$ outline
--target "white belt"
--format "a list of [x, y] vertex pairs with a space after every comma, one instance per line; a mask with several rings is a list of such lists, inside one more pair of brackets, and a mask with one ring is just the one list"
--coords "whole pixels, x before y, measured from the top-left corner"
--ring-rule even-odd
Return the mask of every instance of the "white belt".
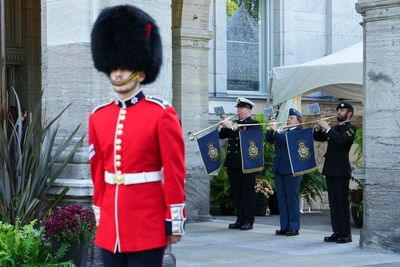
[[105, 171], [105, 182], [109, 184], [114, 184], [119, 185], [123, 184], [125, 185], [136, 184], [152, 182], [161, 181], [162, 179], [162, 171], [145, 172], [139, 173], [114, 174], [109, 172]]

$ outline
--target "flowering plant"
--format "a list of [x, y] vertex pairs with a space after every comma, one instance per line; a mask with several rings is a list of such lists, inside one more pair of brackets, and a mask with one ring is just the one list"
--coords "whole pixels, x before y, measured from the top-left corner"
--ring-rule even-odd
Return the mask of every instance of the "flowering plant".
[[95, 219], [94, 212], [90, 209], [84, 208], [77, 204], [73, 204], [66, 206], [62, 207], [50, 214], [45, 220], [45, 236], [48, 238], [53, 238], [57, 239], [60, 243], [68, 243], [72, 241], [92, 241], [95, 231]]
[[261, 193], [267, 200], [269, 197], [269, 196], [274, 194], [274, 192], [273, 188], [271, 184], [267, 179], [257, 178], [256, 180], [256, 184], [254, 188], [256, 193]]
[[362, 227], [363, 217], [363, 197], [364, 183], [362, 180], [352, 177], [351, 180], [355, 182], [357, 184], [356, 188], [352, 189], [349, 190], [349, 201], [351, 205], [351, 210], [353, 218], [353, 220], [358, 227]]
[[352, 189], [349, 190], [349, 200], [351, 203], [358, 204], [362, 204], [363, 200], [363, 191], [364, 185], [362, 181], [356, 178], [352, 177], [351, 180], [355, 182], [357, 184], [356, 188]]
[[363, 189], [361, 188], [358, 188], [354, 189], [350, 189], [349, 195], [350, 199], [350, 202], [356, 204], [362, 204], [363, 198]]

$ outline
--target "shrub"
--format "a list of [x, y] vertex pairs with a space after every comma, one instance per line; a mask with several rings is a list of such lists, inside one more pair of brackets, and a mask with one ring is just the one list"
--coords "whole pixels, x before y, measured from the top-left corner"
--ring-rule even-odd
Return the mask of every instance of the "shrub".
[[[42, 122], [41, 117], [41, 106], [39, 102], [34, 111], [27, 118], [23, 127], [21, 117], [11, 119], [8, 115], [0, 121], [0, 163], [0, 207], [0, 220], [13, 224], [19, 219], [21, 224], [24, 225], [35, 219], [42, 220], [49, 210], [57, 204], [64, 196], [69, 188], [64, 188], [55, 198], [49, 199], [48, 194], [49, 190], [58, 176], [73, 156], [76, 151], [81, 145], [83, 140], [83, 136], [75, 140], [74, 138], [80, 126], [79, 125], [68, 135], [63, 138], [58, 136], [58, 128], [57, 121], [69, 105], [53, 119]], [[22, 114], [21, 108], [17, 114]]]
[[74, 266], [73, 264], [68, 262], [64, 263], [55, 263], [55, 258], [51, 255], [49, 246], [45, 241], [43, 228], [35, 229], [35, 220], [24, 226], [21, 226], [18, 220], [15, 225], [7, 224], [9, 223], [0, 222], [0, 266], [8, 267], [9, 266], [29, 266], [33, 267], [46, 266]]

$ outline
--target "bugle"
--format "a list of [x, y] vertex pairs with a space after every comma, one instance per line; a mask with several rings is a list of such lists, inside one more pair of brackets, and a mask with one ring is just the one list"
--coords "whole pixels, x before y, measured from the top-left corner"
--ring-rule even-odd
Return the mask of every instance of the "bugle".
[[236, 114], [229, 116], [224, 119], [225, 120], [219, 121], [219, 122], [205, 128], [199, 131], [194, 133], [192, 132], [188, 132], [189, 140], [193, 141], [194, 139], [195, 141], [196, 136], [214, 127], [221, 125], [221, 123], [227, 120], [229, 120], [234, 117], [238, 115]]
[[320, 119], [307, 122], [299, 123], [300, 124], [287, 125], [280, 128], [282, 130], [288, 128], [296, 127], [299, 126], [308, 124], [315, 123], [318, 121], [323, 120], [328, 120], [336, 117], [336, 114], [335, 116], [331, 116], [323, 118]]
[[[337, 117], [336, 116], [335, 114], [335, 116], [325, 117], [327, 118], [322, 118], [318, 120], [311, 121], [297, 124], [283, 126], [279, 127], [279, 130], [283, 130], [287, 128], [295, 127], [312, 123], [314, 123], [320, 120], [326, 120]], [[233, 130], [236, 130], [240, 128], [240, 127], [253, 126], [259, 126], [263, 124], [259, 123], [247, 124], [242, 124], [234, 123], [232, 127]], [[285, 124], [287, 123], [270, 122], [266, 124], [268, 125], [275, 124], [280, 125]]]

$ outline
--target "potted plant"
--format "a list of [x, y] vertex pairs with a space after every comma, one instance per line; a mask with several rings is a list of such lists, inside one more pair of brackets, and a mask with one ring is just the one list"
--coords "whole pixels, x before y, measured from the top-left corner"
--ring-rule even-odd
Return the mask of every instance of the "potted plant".
[[316, 170], [309, 173], [304, 174], [301, 182], [300, 191], [301, 196], [302, 196], [309, 206], [311, 206], [312, 201], [315, 201], [318, 197], [321, 202], [322, 200], [322, 193], [327, 190], [325, 178], [324, 177], [319, 170]]
[[364, 186], [363, 182], [359, 179], [352, 177], [352, 181], [356, 182], [357, 186], [354, 188], [349, 190], [349, 198], [351, 213], [353, 220], [354, 223], [356, 227], [361, 228], [363, 225], [363, 192]]
[[258, 216], [265, 216], [267, 212], [268, 200], [270, 196], [274, 194], [274, 190], [272, 185], [270, 181], [269, 180], [262, 177], [258, 177], [260, 178], [256, 178], [256, 184], [254, 188], [257, 194], [255, 211], [255, 215]]
[[81, 146], [84, 136], [76, 137], [80, 126], [71, 129], [72, 133], [66, 133], [61, 137], [59, 133], [59, 120], [62, 114], [68, 109], [70, 104], [52, 119], [44, 119], [41, 115], [41, 101], [37, 104], [33, 112], [28, 112], [25, 117], [16, 95], [15, 100], [18, 104], [16, 109], [10, 109], [9, 114], [0, 114], [0, 163], [0, 208], [0, 220], [14, 225], [18, 217], [21, 224], [25, 225], [36, 219], [40, 222], [48, 212], [64, 197], [68, 190], [67, 186], [56, 195], [50, 198], [49, 191], [56, 179], [73, 157], [75, 153]]
[[85, 208], [77, 204], [71, 204], [73, 205], [64, 206], [53, 212], [49, 216], [45, 218], [44, 224], [45, 230], [45, 236], [49, 239], [53, 246], [53, 248], [57, 251], [56, 256], [57, 259], [66, 259], [71, 260], [78, 266], [86, 266], [88, 250], [88, 245], [93, 239], [95, 232], [95, 225], [96, 225], [94, 213], [91, 209]]
[[38, 230], [35, 225], [36, 223], [36, 219], [27, 224], [22, 227], [18, 219], [14, 225], [0, 221], [0, 266], [65, 266], [63, 267], [74, 266], [72, 262], [68, 262], [58, 263], [52, 254], [49, 246], [44, 237], [44, 230], [41, 226]]

